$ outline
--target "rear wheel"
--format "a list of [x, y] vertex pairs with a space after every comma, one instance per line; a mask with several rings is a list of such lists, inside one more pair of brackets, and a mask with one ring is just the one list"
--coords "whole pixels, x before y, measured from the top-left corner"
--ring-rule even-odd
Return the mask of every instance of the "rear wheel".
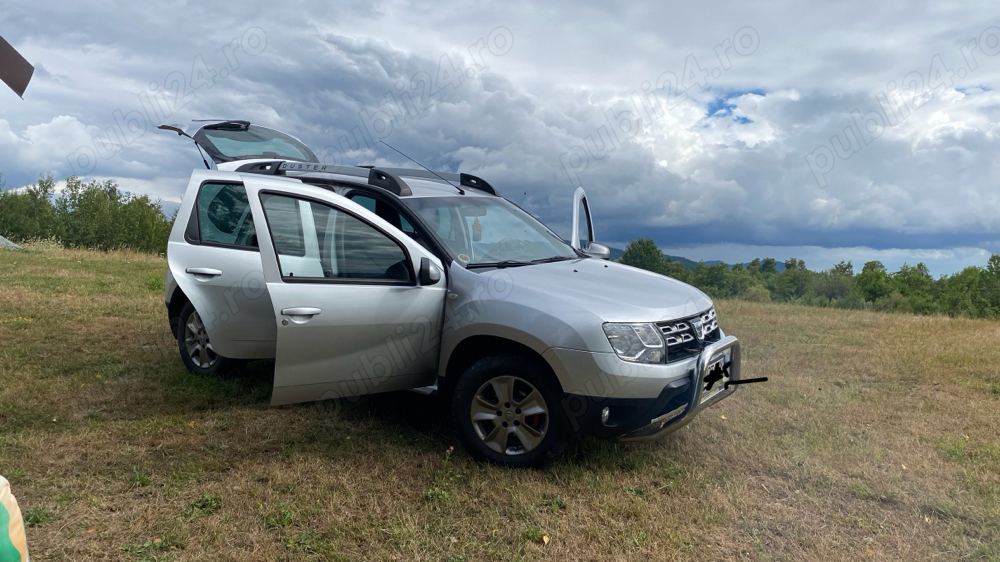
[[218, 355], [211, 343], [205, 325], [197, 311], [191, 303], [187, 303], [182, 310], [177, 331], [177, 340], [182, 361], [190, 372], [201, 375], [213, 375], [227, 373], [237, 365], [234, 360]]
[[561, 393], [550, 372], [535, 359], [514, 353], [502, 353], [479, 359], [463, 373], [455, 387], [452, 411], [456, 429], [463, 444], [473, 457], [487, 462], [518, 467], [533, 467], [544, 466], [557, 460], [564, 453], [568, 440], [567, 423], [558, 406]]

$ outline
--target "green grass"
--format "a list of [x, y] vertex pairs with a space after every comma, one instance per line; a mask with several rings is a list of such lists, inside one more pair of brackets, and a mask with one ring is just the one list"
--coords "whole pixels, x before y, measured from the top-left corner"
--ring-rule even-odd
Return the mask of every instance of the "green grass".
[[35, 527], [47, 524], [54, 520], [55, 518], [51, 510], [43, 507], [34, 507], [22, 512], [23, 522], [26, 527]]
[[0, 252], [0, 466], [22, 508], [34, 560], [463, 560], [621, 559], [714, 560], [1000, 560], [1000, 428], [996, 384], [1000, 376], [1000, 330], [989, 322], [725, 301], [717, 303], [726, 331], [742, 338], [745, 376], [770, 376], [771, 383], [748, 386], [663, 442], [631, 445], [588, 438], [573, 443], [566, 457], [547, 470], [511, 470], [475, 463], [460, 449], [442, 402], [405, 393], [370, 396], [346, 403], [268, 407], [273, 366], [255, 362], [237, 376], [202, 379], [182, 367], [167, 329], [162, 290], [165, 260], [138, 254], [71, 251], [35, 244], [23, 252]]
[[188, 521], [192, 521], [199, 518], [209, 516], [221, 508], [221, 501], [216, 495], [207, 493], [202, 495], [199, 499], [191, 503], [183, 513], [182, 518]]

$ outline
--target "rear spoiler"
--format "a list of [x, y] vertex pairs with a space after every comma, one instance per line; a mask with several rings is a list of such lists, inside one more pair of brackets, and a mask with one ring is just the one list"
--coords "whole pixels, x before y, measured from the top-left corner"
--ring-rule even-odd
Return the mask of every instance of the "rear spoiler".
[[251, 124], [249, 121], [237, 120], [195, 120], [188, 124], [161, 124], [157, 128], [161, 130], [165, 130], [174, 132], [181, 136], [185, 136], [191, 138], [201, 129], [237, 130], [247, 130]]

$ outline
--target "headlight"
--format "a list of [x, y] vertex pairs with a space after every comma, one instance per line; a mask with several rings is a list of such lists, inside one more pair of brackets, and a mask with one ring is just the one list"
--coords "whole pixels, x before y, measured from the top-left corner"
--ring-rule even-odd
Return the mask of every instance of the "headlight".
[[611, 345], [619, 357], [626, 361], [645, 363], [664, 363], [666, 352], [663, 339], [656, 325], [645, 323], [604, 323], [603, 328]]

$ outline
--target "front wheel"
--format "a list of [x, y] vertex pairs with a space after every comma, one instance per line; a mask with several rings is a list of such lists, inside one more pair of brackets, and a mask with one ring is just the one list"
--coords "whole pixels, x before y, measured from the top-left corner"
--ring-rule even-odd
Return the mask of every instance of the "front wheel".
[[235, 368], [235, 361], [217, 354], [210, 341], [206, 328], [199, 314], [191, 303], [187, 303], [182, 310], [176, 336], [178, 341], [179, 352], [183, 362], [190, 372], [200, 375], [213, 375], [224, 374]]
[[462, 374], [455, 387], [452, 411], [456, 429], [463, 444], [472, 456], [479, 460], [515, 467], [538, 467], [547, 465], [558, 459], [565, 451], [569, 435], [565, 418], [559, 409], [561, 392], [551, 373], [538, 360], [513, 353], [502, 353], [485, 357], [477, 361]]

